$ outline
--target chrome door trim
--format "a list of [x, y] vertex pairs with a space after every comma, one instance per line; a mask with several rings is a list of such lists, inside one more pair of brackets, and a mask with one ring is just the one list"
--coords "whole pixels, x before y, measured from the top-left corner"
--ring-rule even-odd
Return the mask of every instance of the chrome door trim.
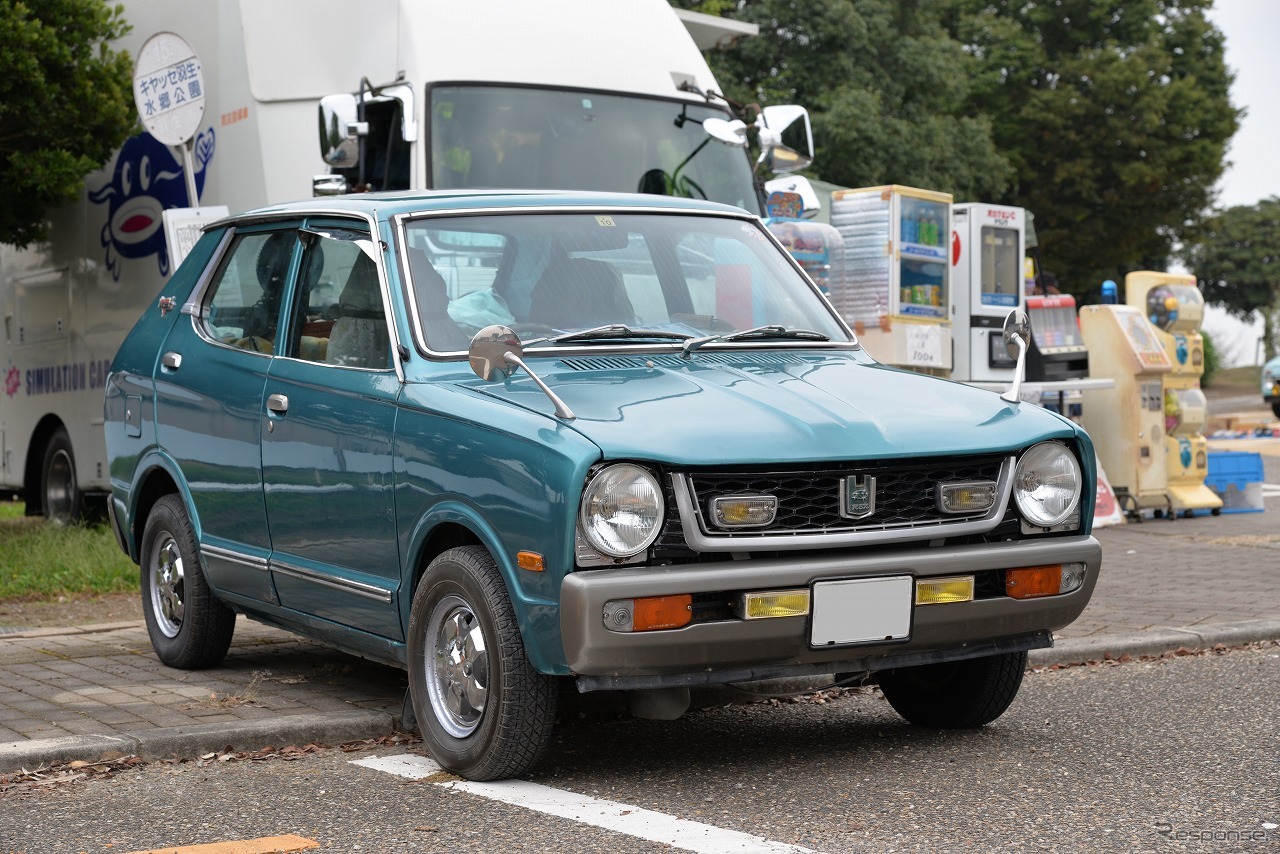
[[269, 565], [271, 570], [293, 578], [325, 586], [385, 604], [390, 604], [393, 599], [393, 591], [366, 583], [335, 577], [293, 565], [272, 560]]
[[248, 555], [228, 549], [209, 545], [201, 545], [201, 555], [264, 571], [270, 570], [267, 559]]

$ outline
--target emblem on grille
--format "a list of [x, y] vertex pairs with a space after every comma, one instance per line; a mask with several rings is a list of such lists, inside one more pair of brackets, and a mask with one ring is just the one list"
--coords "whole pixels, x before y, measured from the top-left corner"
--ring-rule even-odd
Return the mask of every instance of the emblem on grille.
[[845, 477], [841, 483], [841, 501], [840, 512], [843, 517], [854, 519], [863, 519], [872, 515], [875, 510], [875, 493], [876, 477], [853, 475]]

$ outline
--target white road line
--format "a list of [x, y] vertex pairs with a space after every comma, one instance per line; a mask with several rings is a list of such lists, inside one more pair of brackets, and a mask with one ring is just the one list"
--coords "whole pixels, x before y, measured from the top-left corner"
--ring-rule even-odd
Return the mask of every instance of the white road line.
[[[703, 854], [724, 854], [752, 852], [769, 852], [773, 854], [813, 854], [812, 849], [773, 841], [749, 834], [682, 819], [662, 813], [519, 780], [479, 783], [452, 779], [435, 783], [440, 786], [644, 839]], [[409, 754], [353, 760], [352, 764], [412, 779], [423, 779], [442, 772], [440, 767], [430, 758]]]

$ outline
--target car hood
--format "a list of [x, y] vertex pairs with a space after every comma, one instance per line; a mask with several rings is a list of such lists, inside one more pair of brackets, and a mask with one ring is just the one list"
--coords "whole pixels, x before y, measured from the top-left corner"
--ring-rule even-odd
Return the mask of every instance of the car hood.
[[[1074, 425], [1034, 405], [1005, 403], [996, 393], [863, 361], [849, 353], [700, 353], [688, 362], [674, 355], [575, 357], [526, 361], [577, 416], [565, 425], [593, 441], [609, 459], [642, 459], [690, 466], [752, 461], [773, 463], [1010, 451], [1044, 438], [1075, 436]], [[551, 401], [524, 372], [518, 371], [504, 383], [460, 382], [483, 394], [554, 417]]]

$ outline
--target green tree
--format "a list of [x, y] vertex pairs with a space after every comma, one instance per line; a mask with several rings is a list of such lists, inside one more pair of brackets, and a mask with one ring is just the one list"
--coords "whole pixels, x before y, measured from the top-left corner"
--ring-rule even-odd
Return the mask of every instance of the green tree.
[[759, 24], [761, 36], [741, 40], [727, 50], [710, 52], [708, 59], [728, 98], [745, 103], [797, 103], [809, 108], [815, 137], [815, 161], [809, 173], [838, 184], [856, 187], [897, 183], [950, 192], [960, 197], [992, 200], [1007, 189], [1015, 173], [994, 144], [991, 124], [987, 117], [966, 112], [971, 79], [982, 71], [981, 65], [944, 31], [934, 5], [924, 0], [831, 0], [803, 5], [790, 0], [705, 0], [671, 0], [673, 5]]
[[1016, 181], [1001, 201], [1025, 207], [1034, 212], [1043, 266], [1055, 272], [1064, 291], [1091, 294], [1104, 278], [1120, 279], [1127, 269], [1165, 269], [1174, 246], [1186, 239], [1208, 213], [1214, 199], [1214, 187], [1225, 166], [1226, 146], [1238, 127], [1240, 112], [1229, 101], [1230, 74], [1223, 61], [1223, 35], [1205, 18], [1213, 0], [946, 0], [945, 22], [950, 32], [983, 68], [969, 90], [964, 111], [990, 117], [997, 149], [1007, 156], [1018, 173]]
[[107, 44], [129, 31], [120, 7], [110, 7], [102, 0], [0, 0], [0, 111], [0, 242], [26, 245], [46, 235], [48, 209], [78, 198], [85, 175], [104, 163], [137, 125], [132, 96], [132, 63], [127, 54], [113, 51]]
[[1187, 263], [1196, 276], [1207, 301], [1222, 305], [1232, 314], [1243, 319], [1257, 311], [1262, 318], [1265, 353], [1268, 360], [1280, 353], [1280, 197], [1271, 197], [1253, 205], [1231, 207], [1206, 220], [1184, 249]]

